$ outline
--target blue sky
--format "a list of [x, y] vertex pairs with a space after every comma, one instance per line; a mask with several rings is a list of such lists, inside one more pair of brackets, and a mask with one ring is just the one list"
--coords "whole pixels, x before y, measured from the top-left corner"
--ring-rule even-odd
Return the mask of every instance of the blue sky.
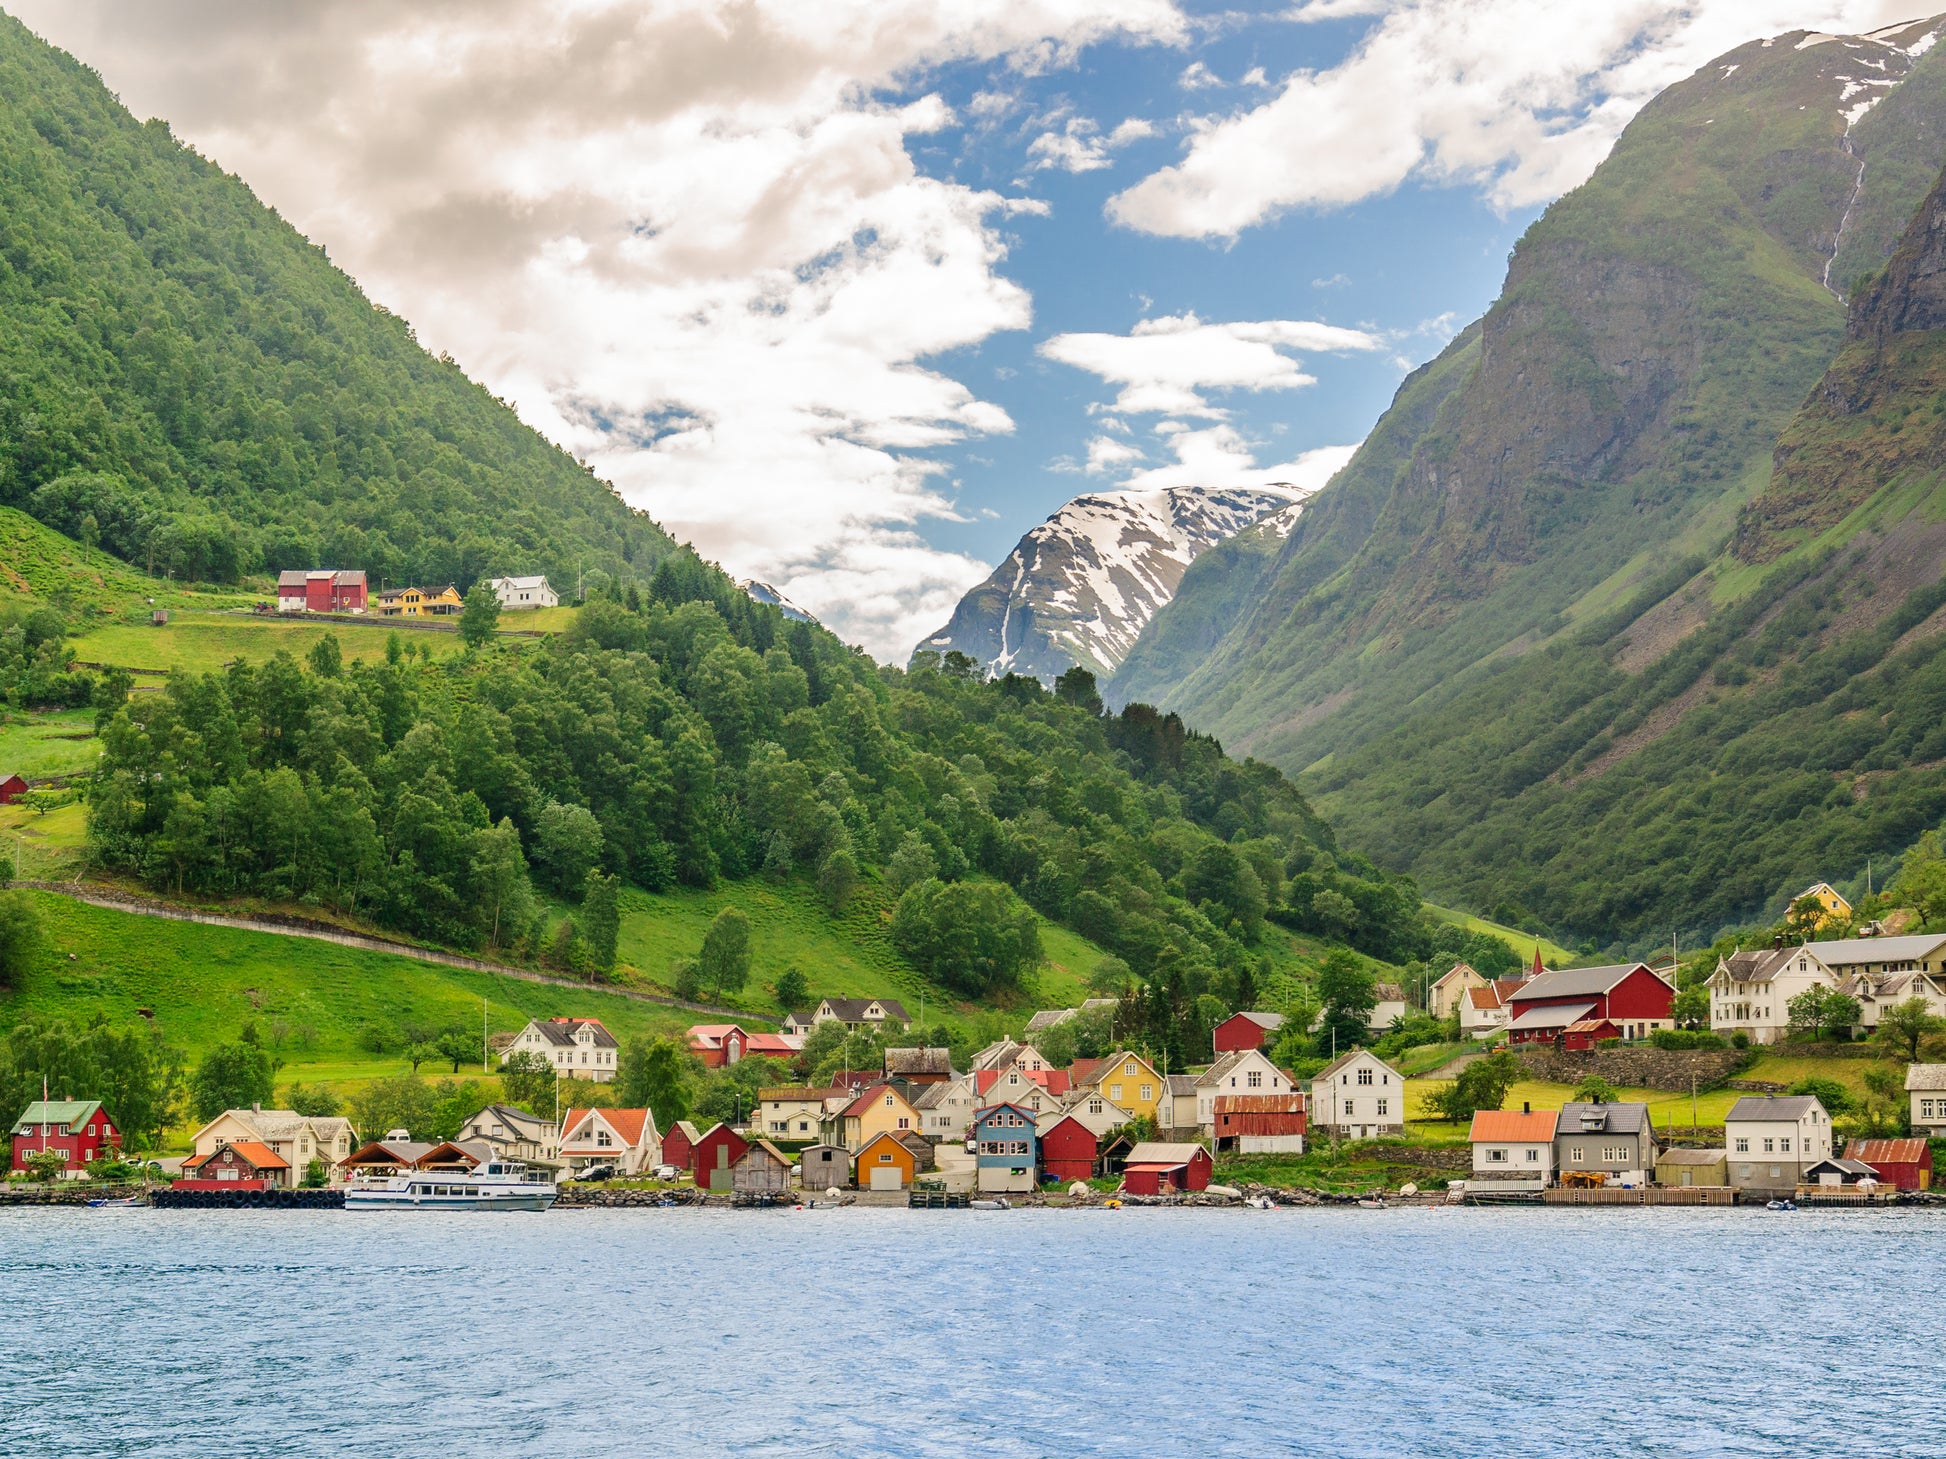
[[243, 0], [0, 0], [1, 6], [96, 69], [124, 101], [242, 178], [419, 333], [677, 534], [739, 575], [766, 579], [882, 659], [900, 659], [1024, 532], [1073, 494], [1128, 485], [1316, 480], [1369, 430], [1404, 374], [1491, 302], [1513, 241], [1543, 206], [1590, 174], [1634, 112], [1660, 90], [1747, 39], [1804, 28], [1860, 33], [1907, 18], [1905, 0], [1131, 0], [352, 0], [288, 7]]

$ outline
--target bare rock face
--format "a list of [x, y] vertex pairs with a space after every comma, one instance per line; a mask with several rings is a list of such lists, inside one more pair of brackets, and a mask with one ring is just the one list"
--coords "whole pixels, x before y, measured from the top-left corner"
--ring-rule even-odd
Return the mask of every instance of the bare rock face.
[[921, 652], [961, 652], [995, 673], [1051, 678], [1078, 664], [1102, 675], [1112, 672], [1152, 617], [1171, 599], [1190, 564], [1206, 549], [1261, 521], [1268, 527], [1294, 522], [1308, 494], [1276, 483], [1263, 488], [1211, 489], [1189, 487], [1090, 494], [1074, 499], [1025, 536], [987, 581], [965, 595], [948, 624], [918, 645]]

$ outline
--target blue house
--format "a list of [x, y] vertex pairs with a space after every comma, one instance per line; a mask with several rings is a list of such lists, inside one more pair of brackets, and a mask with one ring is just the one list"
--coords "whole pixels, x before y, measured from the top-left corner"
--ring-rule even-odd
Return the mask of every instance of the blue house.
[[1002, 1102], [975, 1110], [971, 1121], [977, 1154], [977, 1189], [982, 1192], [1029, 1192], [1036, 1188], [1038, 1149], [1035, 1112], [1020, 1105]]

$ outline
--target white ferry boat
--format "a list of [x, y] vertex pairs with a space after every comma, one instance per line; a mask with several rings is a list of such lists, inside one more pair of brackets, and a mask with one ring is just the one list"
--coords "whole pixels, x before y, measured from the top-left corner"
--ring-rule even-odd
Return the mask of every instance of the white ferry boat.
[[490, 1162], [469, 1172], [445, 1171], [410, 1172], [389, 1177], [354, 1180], [344, 1188], [346, 1209], [490, 1210], [545, 1210], [554, 1203], [558, 1191], [552, 1179], [536, 1179], [525, 1166], [511, 1162]]

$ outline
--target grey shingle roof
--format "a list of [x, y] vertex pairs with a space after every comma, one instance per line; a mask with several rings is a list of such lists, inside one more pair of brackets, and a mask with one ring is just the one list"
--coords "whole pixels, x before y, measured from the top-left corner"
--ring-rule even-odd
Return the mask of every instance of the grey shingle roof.
[[888, 1075], [951, 1075], [951, 1049], [926, 1047], [922, 1048], [888, 1048], [884, 1050], [884, 1072]]
[[1624, 964], [1546, 972], [1528, 982], [1518, 996], [1522, 1001], [1545, 997], [1583, 996], [1605, 994], [1638, 968], [1647, 966], [1641, 963]]
[[1822, 1109], [1821, 1103], [1813, 1096], [1759, 1096], [1745, 1095], [1739, 1099], [1726, 1116], [1726, 1121], [1759, 1121], [1792, 1122], [1800, 1119], [1814, 1107]]
[[1829, 967], [1900, 961], [1919, 961], [1933, 954], [1946, 940], [1946, 934], [1931, 934], [1815, 941], [1808, 944], [1809, 950]]
[[1946, 1064], [1931, 1063], [1927, 1064], [1916, 1063], [1909, 1066], [1906, 1071], [1905, 1088], [1909, 1091], [1946, 1090]]
[[[1647, 1104], [1623, 1102], [1595, 1104], [1571, 1102], [1563, 1106], [1557, 1117], [1556, 1137], [1589, 1134], [1639, 1134], [1651, 1128]], [[1600, 1123], [1592, 1123], [1599, 1117]]]

